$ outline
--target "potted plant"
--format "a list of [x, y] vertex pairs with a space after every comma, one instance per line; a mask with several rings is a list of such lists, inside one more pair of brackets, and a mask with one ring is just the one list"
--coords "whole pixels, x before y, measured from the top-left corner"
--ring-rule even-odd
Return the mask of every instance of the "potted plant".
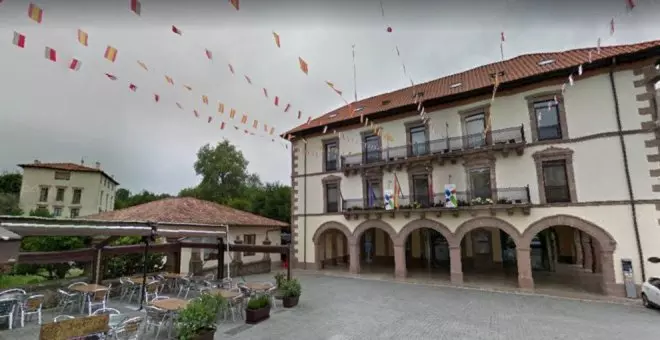
[[280, 272], [279, 272], [274, 275], [274, 278], [276, 282], [276, 286], [279, 288], [281, 288], [283, 283], [285, 280], [286, 279], [284, 273]]
[[297, 305], [302, 291], [301, 286], [298, 280], [296, 278], [284, 281], [281, 289], [283, 297], [283, 307], [287, 308], [291, 308]]
[[256, 324], [260, 322], [269, 318], [271, 309], [269, 297], [270, 296], [263, 294], [254, 296], [249, 299], [246, 310], [246, 324]]
[[216, 330], [216, 320], [218, 312], [226, 305], [226, 300], [219, 295], [211, 294], [202, 294], [200, 297], [189, 302], [186, 307], [179, 312], [177, 326], [177, 334], [179, 340], [213, 340]]

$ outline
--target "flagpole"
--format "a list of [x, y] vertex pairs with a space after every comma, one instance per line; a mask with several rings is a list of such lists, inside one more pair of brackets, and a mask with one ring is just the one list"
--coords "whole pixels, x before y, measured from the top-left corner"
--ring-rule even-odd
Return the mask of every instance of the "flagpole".
[[353, 44], [352, 47], [353, 66], [354, 94], [354, 101], [356, 102], [358, 101], [357, 90], [357, 82], [356, 71], [355, 52], [355, 44]]

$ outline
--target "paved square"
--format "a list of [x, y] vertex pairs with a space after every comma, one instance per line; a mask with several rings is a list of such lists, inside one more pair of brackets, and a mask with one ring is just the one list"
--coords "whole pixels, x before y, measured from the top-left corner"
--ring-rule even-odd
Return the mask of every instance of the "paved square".
[[[270, 319], [255, 326], [245, 325], [242, 321], [221, 323], [215, 339], [269, 340], [274, 339], [346, 340], [391, 339], [464, 339], [468, 340], [479, 339], [535, 340], [556, 339], [586, 340], [591, 339], [657, 339], [660, 335], [660, 312], [643, 308], [639, 305], [623, 305], [600, 302], [586, 302], [556, 298], [520, 295], [381, 281], [324, 276], [307, 273], [298, 273], [303, 287], [303, 294], [298, 308], [272, 311]], [[12, 331], [0, 330], [0, 340], [38, 340], [38, 328], [32, 325], [22, 329]], [[250, 281], [272, 281], [272, 274], [244, 278]], [[128, 312], [125, 306], [113, 302], [112, 306]], [[154, 334], [144, 334], [143, 339], [155, 339]], [[48, 313], [43, 320], [52, 321], [52, 313]]]

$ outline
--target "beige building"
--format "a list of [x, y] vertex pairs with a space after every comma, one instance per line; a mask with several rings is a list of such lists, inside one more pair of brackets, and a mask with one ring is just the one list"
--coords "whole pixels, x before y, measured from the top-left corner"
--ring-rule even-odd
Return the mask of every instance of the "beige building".
[[23, 178], [20, 196], [20, 207], [26, 214], [38, 208], [46, 209], [57, 217], [66, 218], [72, 218], [114, 210], [114, 202], [116, 189], [119, 184], [114, 178], [102, 170], [100, 163], [96, 162], [95, 167], [88, 167], [82, 164], [66, 163], [43, 163], [36, 160], [31, 164], [19, 164], [23, 171]]
[[[366, 99], [329, 113], [287, 132], [292, 142], [292, 230], [297, 266], [360, 272], [391, 273], [400, 278], [432, 273], [434, 278], [459, 284], [470, 282], [486, 285], [509, 284], [525, 289], [557, 286], [623, 296], [624, 264], [631, 262], [634, 282], [640, 284], [645, 277], [660, 276], [660, 267], [645, 260], [659, 254], [660, 134], [658, 120], [660, 65], [660, 40], [638, 44], [525, 55], [462, 72], [415, 86]], [[430, 123], [420, 120], [419, 109], [423, 106]], [[391, 195], [397, 196], [397, 204], [384, 198]], [[500, 83], [492, 100], [496, 78]]]

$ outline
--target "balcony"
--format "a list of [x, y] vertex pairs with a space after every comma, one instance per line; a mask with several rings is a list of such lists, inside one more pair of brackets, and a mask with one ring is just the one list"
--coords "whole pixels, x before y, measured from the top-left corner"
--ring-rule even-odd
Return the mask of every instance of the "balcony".
[[523, 152], [526, 141], [522, 124], [521, 126], [491, 131], [485, 134], [481, 133], [469, 135], [432, 140], [425, 143], [410, 145], [406, 145], [377, 150], [369, 150], [363, 149], [363, 153], [341, 156], [341, 167], [346, 176], [352, 172], [356, 173], [362, 169], [381, 167], [389, 171], [410, 162], [427, 161], [435, 160], [442, 165], [446, 159], [453, 163], [462, 156], [489, 151], [499, 151], [506, 157], [512, 149], [520, 156]]
[[399, 198], [399, 209], [385, 210], [384, 205], [384, 200], [380, 198], [369, 205], [366, 199], [361, 198], [355, 199], [343, 199], [342, 204], [342, 211], [346, 219], [358, 219], [362, 216], [368, 219], [372, 217], [381, 218], [383, 214], [390, 215], [393, 219], [398, 213], [408, 218], [413, 213], [420, 214], [421, 219], [429, 213], [441, 218], [443, 212], [458, 217], [463, 213], [467, 213], [473, 216], [485, 211], [494, 216], [499, 212], [505, 212], [509, 215], [513, 215], [517, 210], [527, 216], [530, 212], [531, 204], [529, 186], [524, 187], [504, 188], [498, 188], [494, 190], [487, 190], [482, 192], [460, 191], [456, 193], [457, 207], [448, 207], [444, 193], [436, 193], [431, 197], [427, 194], [403, 196]]

